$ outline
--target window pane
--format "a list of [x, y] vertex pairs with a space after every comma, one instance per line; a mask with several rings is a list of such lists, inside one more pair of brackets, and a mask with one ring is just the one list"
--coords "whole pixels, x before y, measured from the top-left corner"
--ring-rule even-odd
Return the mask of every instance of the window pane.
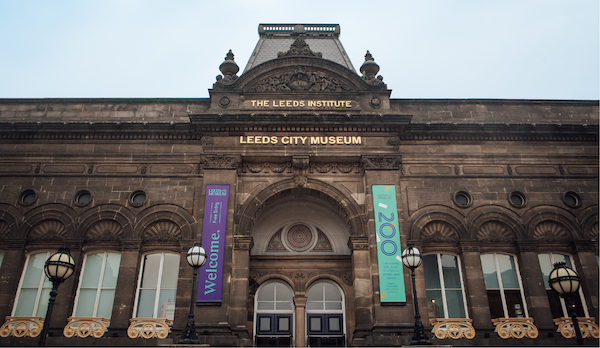
[[539, 254], [538, 257], [539, 262], [542, 273], [544, 285], [546, 289], [551, 289], [548, 283], [549, 278], [549, 274], [550, 274], [553, 268], [553, 266], [550, 258], [550, 254]]
[[276, 283], [275, 286], [276, 296], [276, 300], [279, 301], [292, 301], [293, 297], [292, 293], [291, 292], [285, 285]]
[[486, 289], [499, 289], [498, 279], [497, 278], [493, 254], [488, 254], [484, 255], [481, 255], [481, 261]]
[[342, 297], [338, 288], [333, 285], [328, 283], [324, 283], [325, 291], [325, 301], [341, 301]]
[[25, 277], [23, 280], [22, 287], [31, 288], [39, 288], [40, 282], [43, 272], [44, 265], [47, 258], [47, 253], [37, 253], [39, 254], [34, 254], [29, 257], [27, 268], [25, 272]]
[[437, 259], [437, 254], [431, 254], [423, 256], [423, 261], [425, 280], [425, 285], [427, 289], [440, 289], [441, 287], [439, 276], [439, 273]]
[[276, 309], [279, 310], [289, 310], [293, 309], [292, 302], [276, 302]]
[[321, 318], [319, 317], [311, 317], [310, 320], [310, 331], [318, 331], [318, 332], [322, 331], [321, 324]]
[[311, 287], [307, 295], [307, 301], [322, 301], [324, 300], [323, 295], [323, 289], [324, 283], [318, 283]]
[[427, 308], [428, 306], [428, 315], [430, 319], [439, 318], [444, 318], [445, 314], [444, 313], [444, 307], [442, 297], [441, 290], [426, 290], [426, 295], [428, 303]]
[[99, 284], [99, 279], [101, 271], [102, 264], [104, 260], [104, 253], [98, 253], [94, 254], [88, 254], [85, 259], [84, 272], [82, 276], [81, 285], [82, 288], [97, 288]]
[[338, 317], [329, 317], [328, 319], [329, 327], [329, 331], [339, 331], [341, 330], [340, 325], [340, 318]]
[[145, 290], [140, 290], [140, 294], [138, 302], [137, 311], [136, 317], [153, 318], [154, 314], [154, 310], [156, 295], [156, 289], [147, 289]]
[[156, 289], [157, 287], [158, 273], [160, 268], [161, 254], [153, 254], [151, 255], [145, 255], [144, 260], [142, 274], [141, 288], [152, 289]]
[[328, 310], [341, 310], [342, 308], [342, 303], [340, 302], [325, 302], [325, 309]]
[[508, 255], [496, 254], [497, 258], [503, 286], [504, 288], [519, 289], [519, 285], [517, 277], [515, 262], [513, 257]]
[[15, 312], [14, 316], [33, 316], [33, 312], [38, 291], [36, 287], [35, 289], [21, 289], [17, 306]]
[[448, 309], [448, 318], [464, 318], [466, 317], [462, 291], [460, 290], [450, 290], [446, 289], [446, 297]]
[[93, 310], [95, 303], [97, 291], [96, 289], [80, 289], [78, 299], [76, 311], [75, 316], [86, 317], [90, 317], [94, 316]]
[[261, 288], [258, 295], [258, 301], [274, 301], [274, 291], [275, 283], [269, 283], [262, 287]]
[[307, 310], [323, 310], [324, 308], [324, 302], [307, 302], [306, 307]]
[[98, 308], [96, 316], [99, 317], [110, 319], [112, 314], [113, 304], [114, 300], [115, 290], [111, 289], [104, 289], [106, 290], [101, 290], [100, 299], [99, 298]]
[[1, 267], [3, 259], [4, 253], [5, 252], [0, 252], [0, 267]]
[[260, 325], [259, 330], [262, 331], [271, 331], [271, 318], [269, 317], [261, 317], [260, 320]]
[[176, 290], [161, 290], [160, 293], [158, 306], [159, 310], [158, 317], [161, 318], [173, 319], [174, 317], [175, 304]]
[[501, 297], [500, 292], [499, 290], [489, 290], [487, 291], [488, 301], [492, 320], [493, 319], [499, 318], [503, 318], [505, 317], [503, 309]]
[[273, 310], [274, 308], [274, 302], [258, 302], [258, 308], [256, 309], [265, 310]]
[[451, 255], [441, 255], [442, 271], [443, 271], [444, 283], [446, 289], [451, 288], [458, 289], [462, 289], [461, 283], [458, 262], [458, 257]]
[[119, 271], [121, 255], [116, 253], [108, 253], [104, 273], [104, 277], [102, 283], [102, 288], [116, 288], [117, 280]]
[[41, 291], [38, 304], [37, 312], [35, 316], [45, 317], [47, 311], [48, 303], [50, 296], [51, 288], [44, 287]]
[[179, 270], [180, 255], [172, 254], [164, 254], [164, 263], [162, 276], [161, 287], [163, 289], [168, 288], [172, 289], [176, 289], [177, 287], [178, 274]]
[[289, 323], [289, 319], [291, 318], [285, 317], [282, 317], [278, 318], [278, 331], [289, 331], [289, 327], [290, 327]]

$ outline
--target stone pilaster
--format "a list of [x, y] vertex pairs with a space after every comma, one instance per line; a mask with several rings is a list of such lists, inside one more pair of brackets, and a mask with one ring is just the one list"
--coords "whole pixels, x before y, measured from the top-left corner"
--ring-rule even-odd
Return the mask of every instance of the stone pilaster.
[[543, 278], [541, 269], [539, 264], [538, 253], [534, 251], [528, 251], [526, 247], [520, 247], [519, 262], [519, 269], [524, 289], [528, 303], [529, 317], [534, 318], [536, 326], [540, 329], [546, 328], [551, 329], [555, 328], [553, 321], [550, 305]]
[[250, 330], [247, 326], [247, 319], [248, 311], [247, 306], [249, 269], [250, 251], [254, 243], [251, 236], [237, 235], [234, 238], [234, 244], [232, 270], [231, 285], [231, 294], [229, 312], [229, 321], [232, 331], [237, 334], [240, 338], [248, 338]]
[[295, 316], [296, 320], [295, 327], [296, 334], [295, 345], [297, 347], [303, 347], [307, 346], [306, 337], [306, 333], [305, 329], [306, 325], [306, 306], [307, 298], [304, 296], [294, 296], [295, 312]]
[[139, 270], [140, 256], [139, 249], [134, 246], [129, 246], [121, 252], [121, 260], [114, 301], [113, 308], [109, 330], [121, 330], [124, 338], [129, 324], [129, 320], [133, 315], [133, 309], [135, 297], [135, 293], [137, 286], [137, 279]]
[[368, 333], [370, 333], [373, 327], [373, 298], [374, 294], [372, 288], [370, 268], [370, 257], [368, 239], [367, 237], [351, 237], [349, 241], [349, 246], [352, 251], [352, 264], [354, 276], [355, 308], [355, 314], [356, 322], [354, 336], [356, 338], [364, 337]]
[[462, 258], [464, 265], [464, 274], [465, 288], [468, 289], [468, 301], [470, 312], [470, 317], [472, 318], [475, 329], [493, 329], [486, 290], [480, 256], [481, 254], [478, 247], [472, 247], [462, 246]]

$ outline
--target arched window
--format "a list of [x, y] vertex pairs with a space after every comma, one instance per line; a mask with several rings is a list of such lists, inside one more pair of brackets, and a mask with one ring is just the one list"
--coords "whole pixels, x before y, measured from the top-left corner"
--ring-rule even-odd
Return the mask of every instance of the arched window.
[[345, 306], [343, 294], [340, 288], [335, 284], [324, 281], [316, 283], [309, 288], [306, 294], [307, 298], [306, 309], [307, 320], [306, 322], [309, 341], [309, 346], [321, 346], [326, 345], [343, 346], [345, 338], [344, 311]]
[[52, 284], [46, 276], [44, 272], [44, 266], [46, 261], [50, 256], [51, 252], [42, 252], [40, 253], [32, 254], [28, 256], [24, 267], [24, 271], [21, 278], [15, 302], [16, 304], [13, 308], [12, 316], [27, 317], [36, 316], [45, 317], [47, 309], [50, 292], [52, 288]]
[[109, 319], [111, 318], [116, 287], [120, 264], [121, 255], [117, 253], [102, 252], [98, 253], [86, 254], [83, 264], [78, 291], [73, 312], [73, 317], [97, 317]]
[[428, 304], [428, 311], [430, 319], [439, 318], [468, 318], [468, 314], [461, 269], [460, 265], [460, 261], [457, 256], [445, 254], [430, 254], [423, 256], [423, 263], [425, 279], [426, 293]]
[[261, 286], [258, 290], [255, 299], [256, 316], [255, 323], [255, 332], [256, 336], [255, 345], [260, 346], [279, 345], [290, 346], [293, 332], [293, 321], [294, 315], [293, 293], [290, 287], [282, 282], [278, 281], [272, 281]]
[[481, 261], [491, 316], [493, 318], [529, 317], [523, 291], [522, 282], [515, 258], [511, 255], [499, 254], [494, 253], [481, 255]]
[[134, 317], [151, 318], [164, 318], [173, 320], [174, 316], [179, 268], [180, 256], [176, 254], [162, 253], [144, 255], [141, 265], [135, 304], [134, 311]]
[[[544, 285], [547, 293], [553, 318], [570, 317], [569, 315], [563, 298], [562, 298], [551, 289], [548, 283], [549, 275], [553, 269], [554, 262], [565, 262], [568, 267], [575, 270], [570, 256], [556, 253], [545, 253], [543, 254], [539, 254], [538, 257], [544, 281]], [[578, 316], [583, 317], [589, 317], [589, 314], [581, 286], [577, 294], [573, 298], [575, 302]]]

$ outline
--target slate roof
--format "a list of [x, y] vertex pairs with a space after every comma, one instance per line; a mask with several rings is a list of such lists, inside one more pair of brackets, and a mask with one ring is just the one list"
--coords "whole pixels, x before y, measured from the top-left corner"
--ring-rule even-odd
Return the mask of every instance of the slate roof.
[[256, 66], [267, 61], [277, 58], [278, 52], [287, 52], [290, 48], [291, 44], [299, 37], [303, 38], [313, 52], [321, 52], [323, 58], [340, 64], [356, 73], [356, 72], [350, 60], [339, 39], [340, 31], [340, 26], [337, 24], [259, 24], [259, 40], [244, 70], [244, 73]]

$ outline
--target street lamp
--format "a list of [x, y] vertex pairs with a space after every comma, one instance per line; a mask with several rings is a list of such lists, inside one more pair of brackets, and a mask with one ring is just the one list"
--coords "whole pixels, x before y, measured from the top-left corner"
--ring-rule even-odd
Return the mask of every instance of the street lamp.
[[567, 308], [572, 320], [572, 324], [575, 332], [578, 344], [583, 345], [584, 344], [578, 321], [573, 295], [579, 290], [580, 284], [580, 278], [574, 270], [566, 266], [566, 262], [558, 262], [554, 264], [554, 268], [550, 274], [548, 282], [550, 286], [557, 294], [565, 299]]
[[47, 334], [54, 304], [57, 293], [57, 289], [59, 285], [73, 274], [75, 267], [75, 262], [67, 248], [59, 248], [58, 251], [53, 254], [46, 260], [44, 268], [45, 274], [53, 284], [50, 296], [47, 310], [41, 334], [38, 345], [45, 345]]
[[421, 319], [418, 304], [414, 269], [420, 266], [422, 262], [420, 251], [411, 244], [409, 244], [407, 248], [403, 251], [401, 259], [403, 264], [411, 270], [412, 285], [413, 289], [413, 294], [415, 313], [415, 320], [414, 335], [412, 339], [411, 345], [427, 345], [431, 343], [426, 333], [423, 325]]
[[194, 319], [194, 305], [196, 298], [197, 285], [196, 281], [198, 273], [198, 269], [204, 265], [207, 259], [205, 250], [201, 245], [201, 243], [196, 243], [193, 247], [189, 249], [186, 258], [189, 265], [194, 268], [192, 287], [192, 294], [188, 319], [186, 326], [180, 337], [178, 344], [198, 344], [198, 337], [196, 331]]

